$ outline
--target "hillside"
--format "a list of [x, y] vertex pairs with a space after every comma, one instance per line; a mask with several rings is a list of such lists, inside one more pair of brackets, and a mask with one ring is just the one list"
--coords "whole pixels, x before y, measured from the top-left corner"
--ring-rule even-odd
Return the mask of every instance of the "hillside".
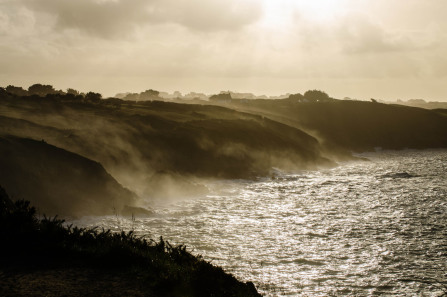
[[434, 111], [411, 107], [359, 101], [333, 100], [322, 102], [299, 102], [287, 100], [255, 100], [251, 101], [233, 100], [230, 107], [243, 111], [263, 115], [272, 119], [303, 130], [320, 140], [326, 148], [326, 152], [347, 150], [359, 152], [373, 150], [378, 147], [385, 149], [402, 149], [409, 148], [418, 149], [447, 147], [447, 118], [441, 115], [441, 111]]
[[321, 154], [321, 147], [317, 140], [300, 130], [261, 116], [238, 112], [227, 108], [214, 106], [181, 104], [153, 101], [139, 103], [126, 101], [103, 100], [99, 103], [62, 102], [55, 100], [21, 97], [0, 99], [0, 133], [41, 140], [61, 148], [78, 154], [101, 163], [119, 182], [141, 195], [154, 192], [151, 186], [160, 174], [164, 175], [169, 174], [175, 182], [187, 178], [193, 180], [200, 178], [248, 178], [268, 174], [272, 167], [287, 169], [306, 169], [334, 165]]
[[447, 117], [447, 109], [434, 109], [433, 111], [439, 114]]
[[16, 199], [22, 199], [29, 196], [31, 202], [36, 206], [40, 213], [48, 215], [68, 215], [72, 216], [83, 215], [99, 215], [119, 213], [127, 208], [136, 205], [136, 196], [132, 192], [122, 187], [113, 177], [108, 174], [100, 164], [78, 155], [48, 144], [43, 141], [39, 141], [11, 136], [0, 136], [0, 184]]
[[[111, 197], [99, 203], [109, 209], [130, 204], [131, 200], [118, 198], [123, 196], [130, 197], [120, 190], [111, 195], [107, 187], [99, 186], [107, 180], [113, 178], [145, 200], [195, 196], [206, 194], [207, 190], [202, 179], [219, 178], [249, 178], [268, 175], [272, 168], [288, 170], [311, 169], [333, 166], [332, 160], [352, 159], [350, 151], [359, 152], [373, 150], [378, 147], [385, 149], [418, 149], [447, 147], [447, 120], [442, 109], [433, 111], [410, 107], [369, 102], [333, 100], [321, 102], [301, 102], [289, 99], [279, 100], [231, 100], [222, 106], [199, 104], [185, 104], [156, 101], [135, 102], [112, 99], [89, 102], [52, 98], [7, 96], [0, 99], [0, 135], [11, 135], [2, 139], [2, 144], [10, 151], [16, 151], [16, 155], [36, 156], [33, 150], [42, 153], [41, 157], [19, 162], [20, 158], [4, 158], [3, 162], [12, 168], [14, 161], [20, 169], [15, 176], [3, 174], [10, 187], [0, 180], [13, 194], [25, 194], [19, 185], [20, 177], [30, 175], [25, 183], [55, 197], [69, 189], [73, 197], [85, 192], [87, 202], [93, 197]], [[77, 168], [71, 163], [85, 164], [81, 162], [54, 157], [54, 151], [69, 153], [95, 161], [81, 170], [84, 180], [75, 185], [76, 177], [75, 170], [65, 172], [66, 176], [52, 176], [49, 170], [39, 174], [37, 168], [44, 163], [60, 168]], [[86, 181], [104, 188], [102, 192], [92, 186], [83, 186]], [[61, 209], [52, 202], [45, 207]], [[112, 175], [106, 177], [101, 171], [105, 169]], [[104, 180], [95, 182], [95, 177]]]

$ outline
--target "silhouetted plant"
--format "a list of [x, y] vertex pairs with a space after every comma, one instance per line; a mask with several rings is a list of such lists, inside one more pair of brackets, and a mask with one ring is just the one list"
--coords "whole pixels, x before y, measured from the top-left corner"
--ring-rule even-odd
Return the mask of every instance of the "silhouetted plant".
[[53, 94], [57, 93], [53, 86], [49, 85], [36, 84], [32, 85], [28, 88], [29, 95], [37, 95], [43, 97], [49, 94]]
[[148, 287], [170, 296], [259, 296], [252, 283], [240, 283], [231, 275], [203, 260], [202, 256], [195, 256], [188, 252], [184, 245], [174, 246], [160, 237], [158, 241], [150, 240], [135, 235], [134, 231], [126, 232], [122, 231], [114, 233], [109, 230], [94, 228], [82, 228], [66, 225], [64, 220], [54, 217], [45, 217], [39, 221], [36, 217], [36, 210], [26, 201], [22, 200], [12, 203], [4, 190], [0, 186], [0, 238], [4, 239], [0, 249], [0, 261], [12, 261], [17, 265], [17, 257], [29, 257], [24, 263], [28, 264], [43, 257], [48, 261], [72, 261], [77, 258], [79, 263], [84, 261], [86, 265], [95, 265], [126, 271], [130, 274], [135, 273], [144, 278]]
[[305, 98], [304, 97], [302, 94], [298, 93], [297, 94], [293, 94], [289, 95], [289, 99], [292, 100], [301, 101]]
[[75, 96], [80, 95], [79, 91], [76, 90], [71, 88], [68, 88], [66, 92], [68, 94], [74, 95]]
[[159, 95], [159, 91], [154, 90], [150, 89], [145, 91], [139, 94], [139, 100], [147, 100], [160, 99]]
[[12, 85], [8, 85], [5, 90], [9, 93], [13, 95], [20, 96], [26, 96], [28, 95], [28, 91], [25, 90], [21, 87], [17, 87]]
[[310, 101], [326, 101], [330, 99], [330, 98], [327, 93], [324, 92], [319, 90], [309, 90], [304, 93], [304, 98], [305, 98]]
[[0, 98], [4, 98], [8, 97], [8, 93], [4, 88], [0, 87]]
[[210, 96], [209, 100], [212, 101], [231, 101], [232, 99], [231, 94], [229, 93], [220, 93], [222, 94], [218, 94]]
[[93, 102], [99, 102], [102, 97], [103, 96], [99, 93], [92, 92], [88, 92], [85, 96], [85, 100]]

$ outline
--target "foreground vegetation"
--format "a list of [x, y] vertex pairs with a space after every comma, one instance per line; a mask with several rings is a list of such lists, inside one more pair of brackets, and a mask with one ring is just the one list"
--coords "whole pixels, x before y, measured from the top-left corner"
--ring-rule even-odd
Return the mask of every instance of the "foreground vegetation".
[[[118, 283], [115, 289], [109, 287], [107, 292], [96, 292], [103, 296], [118, 296], [130, 294], [137, 296], [260, 296], [252, 283], [243, 283], [236, 280], [233, 276], [226, 273], [220, 268], [212, 265], [199, 256], [194, 256], [188, 252], [184, 246], [173, 246], [161, 238], [158, 242], [138, 237], [131, 232], [113, 233], [107, 230], [86, 229], [65, 225], [63, 220], [52, 218], [37, 219], [35, 209], [26, 201], [12, 202], [4, 190], [0, 187], [0, 235], [2, 242], [0, 249], [0, 292], [5, 296], [19, 296], [24, 289], [6, 286], [5, 280], [12, 277], [23, 275], [23, 271], [34, 273], [38, 283], [40, 277], [51, 271], [63, 275], [64, 272], [74, 268], [81, 272], [79, 278], [94, 278], [88, 280], [86, 286], [92, 285], [105, 274], [108, 279], [115, 277]], [[51, 296], [61, 294], [68, 296], [76, 296], [71, 292], [51, 292], [51, 284], [41, 296]], [[136, 285], [131, 294], [122, 288], [121, 282]], [[87, 294], [91, 288], [87, 287], [78, 295]], [[35, 292], [26, 291], [30, 294], [36, 296]], [[25, 285], [30, 287], [33, 282]]]

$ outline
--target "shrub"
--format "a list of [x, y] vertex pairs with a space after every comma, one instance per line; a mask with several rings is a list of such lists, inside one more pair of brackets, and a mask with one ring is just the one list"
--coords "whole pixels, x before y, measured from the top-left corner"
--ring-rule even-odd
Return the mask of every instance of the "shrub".
[[0, 186], [0, 233], [3, 243], [0, 247], [0, 262], [16, 265], [37, 265], [59, 265], [66, 266], [74, 263], [106, 268], [112, 271], [126, 271], [130, 276], [135, 275], [143, 279], [147, 287], [161, 293], [171, 296], [260, 296], [252, 283], [243, 283], [238, 281], [231, 275], [205, 261], [201, 256], [195, 256], [188, 252], [184, 245], [174, 246], [160, 237], [158, 241], [145, 239], [137, 236], [131, 231], [114, 233], [109, 230], [94, 228], [80, 228], [65, 224], [63, 219], [45, 217], [40, 220], [36, 218], [36, 210], [28, 202], [23, 200], [12, 203], [4, 190]]

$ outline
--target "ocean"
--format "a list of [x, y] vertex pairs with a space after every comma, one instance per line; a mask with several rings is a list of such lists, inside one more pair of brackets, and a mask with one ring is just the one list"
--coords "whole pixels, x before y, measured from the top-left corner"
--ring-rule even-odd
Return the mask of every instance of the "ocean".
[[368, 160], [340, 163], [336, 168], [314, 171], [282, 172], [276, 169], [271, 176], [250, 180], [236, 180], [214, 181], [207, 183], [209, 194], [194, 198], [170, 200], [153, 204], [154, 214], [148, 217], [127, 217], [113, 216], [80, 218], [71, 222], [78, 226], [103, 227], [118, 231], [133, 230], [139, 235], [155, 239], [161, 236], [173, 244], [185, 244], [188, 250], [233, 274], [240, 280], [253, 282], [264, 296], [440, 296], [447, 291], [447, 150], [429, 150], [419, 151], [407, 150], [403, 151], [381, 151], [358, 155]]

